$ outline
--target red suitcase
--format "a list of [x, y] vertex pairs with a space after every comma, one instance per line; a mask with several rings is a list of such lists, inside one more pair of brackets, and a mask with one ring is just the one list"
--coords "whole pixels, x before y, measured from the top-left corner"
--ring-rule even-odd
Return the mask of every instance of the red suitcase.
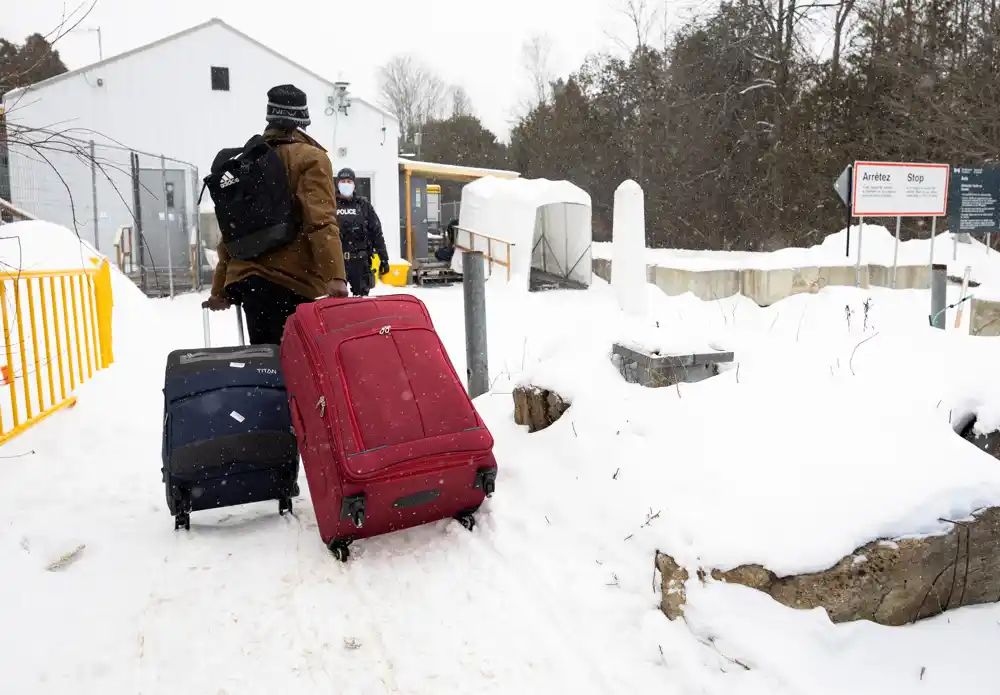
[[470, 530], [474, 524], [473, 514], [494, 490], [497, 466], [492, 453], [493, 439], [473, 405], [440, 340], [423, 303], [410, 295], [373, 298], [327, 299], [301, 305], [286, 324], [281, 345], [281, 360], [293, 421], [322, 539], [338, 559], [346, 561], [352, 541], [455, 516]]

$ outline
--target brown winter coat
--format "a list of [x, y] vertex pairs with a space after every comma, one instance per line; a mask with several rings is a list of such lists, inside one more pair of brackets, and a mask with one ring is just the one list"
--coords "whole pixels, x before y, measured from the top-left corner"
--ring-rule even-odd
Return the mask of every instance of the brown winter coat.
[[310, 299], [314, 299], [327, 293], [326, 284], [334, 279], [347, 280], [337, 218], [332, 166], [325, 149], [302, 131], [297, 130], [290, 134], [274, 130], [266, 130], [264, 137], [290, 137], [296, 142], [277, 146], [277, 151], [286, 168], [291, 189], [294, 193], [294, 206], [301, 225], [299, 236], [290, 244], [252, 260], [241, 260], [229, 257], [223, 241], [218, 246], [219, 259], [212, 285], [212, 295], [225, 296], [225, 287], [252, 275], [257, 275]]

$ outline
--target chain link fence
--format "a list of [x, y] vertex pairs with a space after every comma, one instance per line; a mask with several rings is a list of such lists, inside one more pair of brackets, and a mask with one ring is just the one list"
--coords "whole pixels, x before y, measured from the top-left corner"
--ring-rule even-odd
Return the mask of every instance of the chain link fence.
[[201, 187], [197, 166], [162, 154], [143, 153], [96, 134], [89, 140], [79, 134], [43, 130], [19, 131], [9, 124], [6, 149], [0, 141], [0, 188], [14, 205], [42, 220], [64, 225], [105, 255], [150, 296], [169, 296], [194, 289], [202, 289], [211, 273], [205, 254], [197, 202]]

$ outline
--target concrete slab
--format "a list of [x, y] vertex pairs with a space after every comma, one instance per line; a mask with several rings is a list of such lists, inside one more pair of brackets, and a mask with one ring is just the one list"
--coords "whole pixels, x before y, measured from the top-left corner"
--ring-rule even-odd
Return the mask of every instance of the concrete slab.
[[734, 352], [718, 351], [707, 353], [683, 354], [666, 354], [652, 353], [615, 343], [613, 347], [613, 353], [623, 376], [627, 382], [653, 388], [671, 386], [678, 383], [694, 383], [718, 374], [720, 364], [733, 362]]
[[973, 298], [971, 302], [970, 315], [970, 335], [985, 337], [991, 337], [1000, 336], [1000, 302]]

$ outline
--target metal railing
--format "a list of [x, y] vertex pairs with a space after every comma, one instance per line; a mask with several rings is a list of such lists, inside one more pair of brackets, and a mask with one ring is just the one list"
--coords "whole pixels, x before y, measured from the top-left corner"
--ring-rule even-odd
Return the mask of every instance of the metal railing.
[[3, 326], [5, 342], [0, 369], [0, 387], [6, 386], [6, 393], [0, 388], [0, 444], [5, 443], [54, 413], [76, 404], [76, 388], [113, 362], [111, 314], [112, 306], [111, 271], [106, 259], [90, 258], [93, 268], [45, 271], [0, 271], [0, 318]]
[[[516, 243], [500, 238], [495, 237], [460, 226], [456, 226], [455, 248], [464, 251], [479, 251], [483, 253], [484, 257], [489, 263], [489, 275], [492, 276], [493, 264], [506, 268], [506, 278], [509, 282], [511, 276], [512, 248]], [[502, 259], [494, 255], [494, 246], [501, 246], [505, 248], [505, 255]], [[467, 243], [463, 245], [460, 234], [465, 234], [467, 238]], [[485, 241], [485, 244], [477, 244], [477, 239]]]
[[122, 229], [127, 230], [131, 267], [127, 274], [148, 295], [163, 296], [200, 288], [205, 264], [200, 244], [201, 234], [197, 201], [202, 185], [196, 165], [167, 155], [140, 151], [94, 132], [76, 129], [29, 128], [9, 119], [7, 126], [12, 138], [7, 147], [7, 171], [10, 183], [10, 203], [35, 217], [67, 227], [115, 262], [117, 254], [114, 245], [121, 242]]

